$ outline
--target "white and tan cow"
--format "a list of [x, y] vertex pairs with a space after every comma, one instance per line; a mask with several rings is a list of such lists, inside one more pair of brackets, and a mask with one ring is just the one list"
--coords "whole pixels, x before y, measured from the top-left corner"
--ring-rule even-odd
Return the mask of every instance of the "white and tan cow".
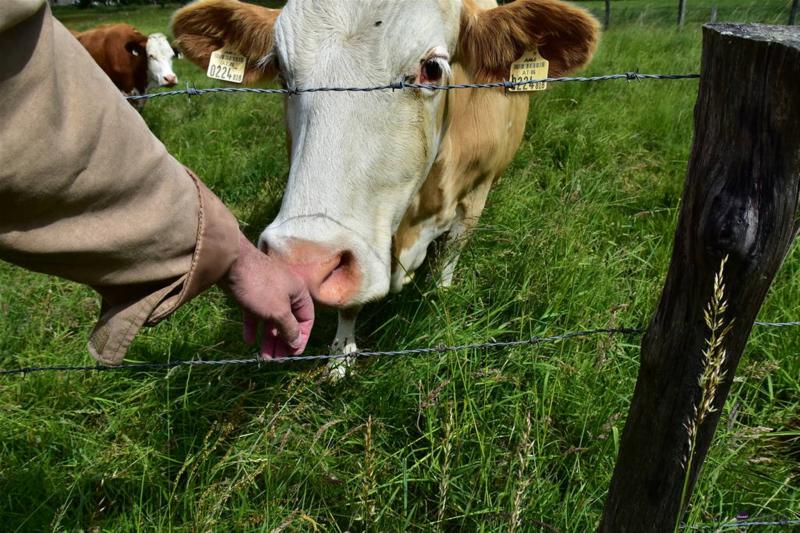
[[[522, 139], [530, 97], [499, 89], [444, 91], [422, 89], [363, 93], [303, 93], [287, 97], [285, 106], [291, 167], [279, 215], [261, 234], [261, 248], [286, 260], [307, 282], [315, 300], [340, 309], [340, 320], [334, 347], [347, 353], [355, 350], [354, 323], [360, 305], [400, 289], [424, 260], [429, 244], [441, 236], [455, 245], [441, 273], [441, 285], [450, 285], [463, 238], [477, 222], [494, 179], [509, 165]], [[598, 40], [598, 23], [585, 11], [556, 0], [520, 0], [500, 7], [492, 0], [289, 0], [282, 10], [271, 10], [231, 0], [202, 0], [179, 10], [173, 18], [173, 32], [184, 55], [205, 68], [211, 52], [224, 46], [247, 56], [246, 82], [278, 75], [286, 87], [373, 86], [398, 81], [435, 84], [498, 81], [508, 77], [510, 64], [535, 47], [550, 63], [550, 76], [562, 76], [588, 63]]]

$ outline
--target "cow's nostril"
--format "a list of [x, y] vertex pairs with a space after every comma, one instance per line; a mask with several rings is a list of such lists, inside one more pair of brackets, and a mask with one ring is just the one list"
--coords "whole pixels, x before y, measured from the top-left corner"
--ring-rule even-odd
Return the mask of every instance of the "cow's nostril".
[[331, 273], [331, 274], [335, 273], [349, 270], [352, 265], [354, 261], [354, 257], [351, 251], [344, 251], [339, 254], [338, 262]]
[[361, 277], [354, 253], [348, 250], [337, 253], [334, 260], [328, 263], [328, 272], [321, 281], [314, 292], [319, 302], [339, 307], [346, 304], [358, 290]]
[[351, 274], [352, 267], [354, 263], [354, 258], [352, 252], [348, 251], [343, 251], [336, 254], [328, 264], [329, 272], [325, 275], [320, 284], [323, 285], [335, 279], [341, 279], [342, 276], [347, 276]]

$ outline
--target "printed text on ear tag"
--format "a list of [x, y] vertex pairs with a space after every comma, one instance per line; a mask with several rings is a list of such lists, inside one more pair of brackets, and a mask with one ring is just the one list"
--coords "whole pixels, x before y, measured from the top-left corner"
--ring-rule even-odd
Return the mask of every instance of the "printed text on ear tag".
[[234, 83], [241, 83], [244, 76], [246, 64], [246, 57], [242, 55], [221, 49], [215, 51], [211, 54], [207, 71], [207, 76], [211, 78]]
[[[524, 52], [521, 58], [511, 64], [509, 80], [513, 83], [518, 83], [530, 80], [538, 80], [547, 78], [549, 70], [549, 61], [545, 59], [539, 54], [537, 49]], [[514, 92], [533, 91], [539, 91], [544, 90], [548, 87], [546, 82], [538, 82], [534, 83], [523, 83], [507, 89]]]

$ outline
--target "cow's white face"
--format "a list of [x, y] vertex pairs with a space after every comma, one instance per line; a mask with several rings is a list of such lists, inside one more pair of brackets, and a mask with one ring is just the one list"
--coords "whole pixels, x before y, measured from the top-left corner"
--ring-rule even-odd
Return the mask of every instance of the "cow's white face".
[[175, 56], [175, 52], [164, 34], [160, 33], [155, 33], [148, 36], [146, 46], [146, 50], [148, 61], [148, 87], [152, 88], [164, 86], [170, 87], [176, 85], [177, 81], [177, 77], [173, 70], [172, 60]]
[[[322, 302], [338, 306], [360, 303], [385, 295], [389, 290], [391, 238], [414, 194], [426, 176], [436, 156], [441, 135], [444, 91], [405, 90], [394, 92], [303, 93], [286, 98], [286, 117], [291, 149], [291, 167], [280, 213], [261, 235], [261, 247], [288, 260], [302, 275], [318, 285], [315, 296]], [[295, 0], [287, 3], [276, 23], [274, 56], [286, 87], [369, 87], [401, 80], [412, 83], [442, 83], [448, 81], [450, 55], [458, 36], [460, 2], [425, 0], [404, 3], [389, 0], [372, 2]]]
[[[246, 56], [245, 83], [278, 74], [288, 88], [377, 86], [399, 81], [438, 84], [447, 83], [451, 64], [458, 62], [475, 81], [495, 81], [507, 77], [510, 64], [533, 47], [550, 61], [550, 75], [561, 76], [588, 62], [597, 40], [597, 22], [584, 11], [556, 0], [520, 0], [497, 8], [492, 0], [289, 0], [283, 10], [272, 10], [233, 0], [200, 0], [176, 12], [172, 22], [173, 33], [186, 57], [206, 68], [210, 54], [223, 46]], [[420, 187], [436, 158], [445, 123], [445, 93], [421, 89], [397, 91], [300, 93], [286, 97], [286, 117], [292, 163], [280, 213], [261, 235], [261, 248], [286, 260], [306, 281], [316, 300], [339, 307], [353, 306], [386, 295], [390, 286], [391, 240], [416, 190]]]

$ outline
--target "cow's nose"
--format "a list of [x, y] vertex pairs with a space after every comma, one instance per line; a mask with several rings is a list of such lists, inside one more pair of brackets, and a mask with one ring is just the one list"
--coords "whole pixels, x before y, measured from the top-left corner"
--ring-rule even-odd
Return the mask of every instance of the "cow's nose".
[[354, 254], [348, 250], [335, 249], [320, 243], [299, 239], [283, 239], [279, 246], [272, 246], [266, 233], [261, 236], [261, 249], [269, 255], [277, 257], [289, 265], [292, 271], [304, 280], [313, 298], [320, 303], [335, 307], [345, 306], [352, 300], [359, 288], [361, 276]]
[[163, 85], [169, 87], [173, 86], [177, 84], [177, 76], [174, 74], [169, 74], [164, 76], [164, 81]]

